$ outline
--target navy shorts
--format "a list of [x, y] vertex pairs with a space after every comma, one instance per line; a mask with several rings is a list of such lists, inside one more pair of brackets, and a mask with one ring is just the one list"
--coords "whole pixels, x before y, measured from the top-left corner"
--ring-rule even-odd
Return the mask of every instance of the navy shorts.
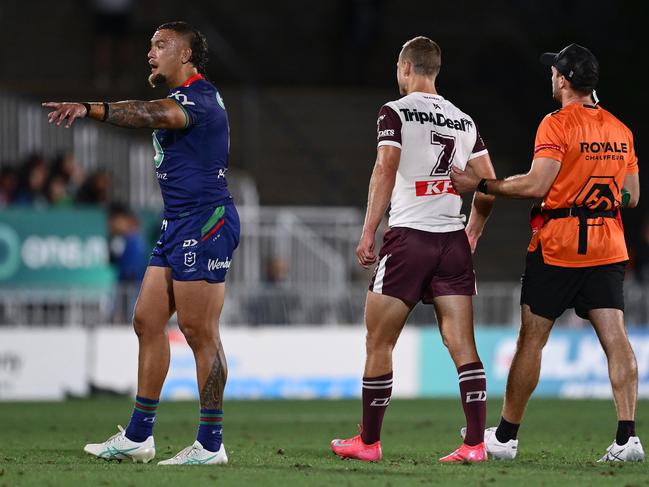
[[149, 266], [170, 267], [172, 271], [172, 279], [179, 281], [187, 281], [204, 280], [211, 283], [224, 282], [226, 274], [231, 265], [233, 253], [238, 245], [240, 236], [240, 223], [238, 213], [233, 203], [215, 207], [180, 218], [163, 220], [160, 237], [152, 252]]
[[441, 233], [428, 232], [404, 227], [394, 227], [386, 232], [379, 255], [379, 261], [369, 287], [369, 291], [394, 297], [413, 304], [421, 301], [425, 304], [434, 304], [434, 297], [452, 295], [464, 295], [471, 296], [476, 293], [475, 277], [470, 246], [464, 230]]

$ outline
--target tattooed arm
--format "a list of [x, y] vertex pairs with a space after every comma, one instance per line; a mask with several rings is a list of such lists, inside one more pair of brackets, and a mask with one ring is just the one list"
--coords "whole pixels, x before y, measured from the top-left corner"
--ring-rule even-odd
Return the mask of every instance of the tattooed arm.
[[[48, 115], [48, 123], [54, 123], [58, 126], [65, 121], [65, 127], [69, 128], [76, 118], [90, 118], [110, 123], [117, 126], [129, 128], [151, 128], [182, 129], [187, 127], [189, 123], [189, 117], [179, 103], [171, 99], [160, 99], [162, 100], [143, 101], [131, 100], [104, 104], [94, 102], [90, 103], [48, 102], [42, 106], [54, 109]], [[109, 109], [106, 115], [106, 105]]]

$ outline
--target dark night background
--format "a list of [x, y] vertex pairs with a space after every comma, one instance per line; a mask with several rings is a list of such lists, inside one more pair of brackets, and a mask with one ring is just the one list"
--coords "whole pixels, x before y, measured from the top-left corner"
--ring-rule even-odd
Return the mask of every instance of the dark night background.
[[[440, 44], [443, 56], [437, 91], [476, 119], [500, 177], [528, 170], [535, 130], [543, 115], [557, 108], [550, 95], [550, 71], [537, 62], [543, 51], [557, 51], [573, 41], [590, 48], [600, 61], [601, 75], [598, 93], [602, 104], [632, 129], [641, 167], [643, 195], [639, 209], [624, 211], [629, 241], [635, 243], [646, 212], [648, 188], [642, 168], [648, 148], [647, 104], [643, 87], [647, 74], [645, 30], [649, 19], [645, 2], [567, 1], [522, 2], [504, 0], [473, 2], [362, 0], [265, 2], [248, 0], [226, 2], [202, 1], [177, 2], [144, 0], [129, 2], [126, 48], [110, 65], [97, 67], [94, 2], [58, 1], [3, 2], [0, 8], [2, 59], [0, 66], [0, 89], [38, 101], [52, 98], [107, 100], [162, 97], [165, 91], [153, 91], [146, 86], [148, 42], [157, 25], [170, 20], [186, 19], [205, 33], [210, 44], [209, 78], [219, 87], [228, 106], [232, 133], [231, 167], [255, 178], [262, 204], [364, 206], [368, 182], [375, 153], [375, 118], [382, 103], [399, 97], [395, 80], [395, 62], [402, 43], [416, 35], [427, 35]], [[519, 269], [529, 234], [525, 218], [531, 202], [500, 200], [484, 238], [494, 249], [494, 259], [508, 259]], [[496, 278], [512, 278], [517, 272], [492, 272]], [[133, 134], [139, 137], [149, 137], [148, 133]]]

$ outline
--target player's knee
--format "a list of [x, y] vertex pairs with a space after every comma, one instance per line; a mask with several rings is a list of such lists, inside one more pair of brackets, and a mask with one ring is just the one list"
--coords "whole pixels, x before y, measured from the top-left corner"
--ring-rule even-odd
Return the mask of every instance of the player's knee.
[[207, 323], [197, 321], [179, 322], [179, 327], [184, 336], [188, 344], [193, 350], [216, 343], [218, 336], [214, 327]]
[[625, 375], [630, 377], [638, 374], [638, 370], [637, 363], [634, 352], [627, 340], [626, 346], [621, 346], [618, 353], [607, 353], [608, 359], [609, 361], [613, 361], [617, 364], [621, 365], [625, 370]]
[[475, 344], [472, 340], [467, 337], [462, 337], [461, 339], [453, 338], [446, 338], [442, 337], [443, 342], [447, 348], [452, 359], [457, 364], [462, 364], [474, 362], [479, 360]]
[[543, 349], [549, 337], [550, 329], [542, 329], [531, 326], [522, 326], [517, 341], [517, 348], [521, 349], [534, 350], [539, 351]]
[[454, 327], [446, 325], [443, 329], [441, 336], [444, 346], [448, 349], [451, 354], [456, 351], [461, 351], [470, 349], [475, 348], [472, 335], [466, 335], [462, 333], [448, 333], [445, 331]]
[[395, 347], [396, 340], [392, 338], [379, 333], [373, 332], [368, 331], [366, 335], [366, 349], [368, 353], [378, 352], [383, 351], [390, 351]]
[[149, 329], [147, 325], [147, 321], [144, 315], [136, 308], [132, 320], [132, 324], [134, 331], [139, 338], [145, 335]]

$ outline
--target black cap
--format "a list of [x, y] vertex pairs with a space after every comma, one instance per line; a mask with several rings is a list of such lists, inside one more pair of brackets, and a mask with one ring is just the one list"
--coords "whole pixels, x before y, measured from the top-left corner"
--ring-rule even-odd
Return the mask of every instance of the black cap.
[[599, 63], [591, 51], [584, 47], [573, 43], [566, 47], [558, 53], [545, 53], [541, 55], [540, 62], [548, 66], [554, 66], [561, 75], [565, 76], [572, 84], [574, 88], [595, 90], [599, 79]]

